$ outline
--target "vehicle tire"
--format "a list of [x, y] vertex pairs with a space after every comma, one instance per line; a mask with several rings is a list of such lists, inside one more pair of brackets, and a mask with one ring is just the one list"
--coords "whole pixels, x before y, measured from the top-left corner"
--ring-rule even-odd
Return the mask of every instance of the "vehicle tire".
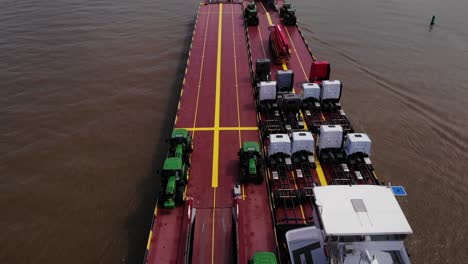
[[258, 166], [258, 173], [255, 183], [257, 184], [261, 184], [263, 182], [265, 175], [264, 167], [263, 166], [263, 162], [260, 160], [258, 163], [257, 168]]
[[178, 186], [176, 191], [175, 200], [176, 205], [180, 205], [183, 204], [184, 199], [183, 195], [185, 190], [185, 186], [183, 185], [179, 186]]
[[[239, 173], [240, 182], [243, 183], [245, 183], [245, 172], [243, 168], [240, 168]], [[242, 164], [239, 165], [242, 166]]]

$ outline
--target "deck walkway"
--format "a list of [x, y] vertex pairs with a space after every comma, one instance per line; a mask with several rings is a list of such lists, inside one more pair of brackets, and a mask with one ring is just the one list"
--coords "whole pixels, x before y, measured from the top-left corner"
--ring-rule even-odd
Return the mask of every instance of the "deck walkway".
[[[243, 141], [259, 141], [257, 126], [257, 118], [250, 79], [250, 73], [241, 4], [224, 4], [200, 5], [198, 12], [183, 86], [175, 126], [189, 129], [193, 137], [193, 149], [189, 181], [185, 196], [193, 198], [193, 207], [197, 209], [194, 231], [192, 263], [233, 263], [232, 207], [234, 206], [233, 189], [234, 184], [239, 184], [237, 153]], [[255, 251], [275, 251], [276, 247], [266, 184], [258, 185], [250, 185], [242, 186], [242, 198], [238, 201], [239, 209], [239, 256], [240, 263], [246, 263]], [[187, 231], [183, 223], [186, 213], [183, 207], [170, 210], [156, 207], [153, 226], [148, 241], [146, 263], [178, 263], [184, 253], [182, 241]]]

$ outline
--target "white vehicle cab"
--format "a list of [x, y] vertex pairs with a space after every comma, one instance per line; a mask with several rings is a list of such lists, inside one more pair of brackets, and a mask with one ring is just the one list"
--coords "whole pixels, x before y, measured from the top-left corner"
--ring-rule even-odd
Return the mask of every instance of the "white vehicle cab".
[[322, 102], [327, 101], [331, 102], [338, 103], [341, 97], [342, 85], [340, 81], [338, 80], [331, 81], [327, 80], [322, 82], [321, 96], [320, 97]]
[[315, 143], [312, 133], [307, 131], [298, 131], [292, 133], [292, 147], [291, 152], [293, 155], [300, 152], [304, 152], [312, 154], [314, 153], [314, 149]]
[[272, 101], [276, 100], [276, 81], [261, 81], [259, 87], [259, 98], [258, 98], [260, 102], [265, 101]]
[[[298, 131], [292, 133], [292, 147], [291, 152], [295, 163], [299, 163], [306, 162], [315, 168], [314, 153], [315, 141], [311, 132], [307, 131]], [[298, 176], [303, 174], [299, 169], [299, 172], [296, 172]]]
[[339, 125], [323, 125], [321, 126], [320, 127], [320, 134], [318, 142], [318, 148], [319, 152], [320, 152], [325, 149], [338, 149], [342, 147], [343, 137], [343, 128]]
[[269, 138], [269, 153], [268, 153], [270, 157], [274, 155], [278, 155], [279, 154], [289, 156], [291, 155], [291, 141], [288, 135], [286, 134], [271, 134]]
[[302, 86], [302, 92], [301, 96], [303, 101], [311, 100], [316, 101], [320, 101], [321, 90], [320, 86], [316, 83], [303, 83]]
[[348, 157], [355, 154], [360, 154], [366, 156], [370, 156], [371, 148], [371, 141], [367, 134], [361, 133], [348, 133], [345, 138], [344, 145], [344, 149], [347, 157]]

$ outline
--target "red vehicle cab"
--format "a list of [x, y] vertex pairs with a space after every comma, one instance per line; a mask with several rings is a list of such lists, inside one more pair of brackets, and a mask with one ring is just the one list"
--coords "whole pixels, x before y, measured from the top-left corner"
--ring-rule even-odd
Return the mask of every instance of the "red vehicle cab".
[[309, 82], [321, 83], [321, 81], [325, 80], [329, 80], [330, 74], [330, 65], [328, 61], [313, 61], [310, 69], [309, 78]]
[[290, 52], [289, 43], [285, 35], [283, 30], [280, 25], [269, 26], [270, 33], [269, 40], [270, 48], [272, 52], [273, 58], [273, 62], [277, 64], [280, 64], [288, 62], [290, 58]]

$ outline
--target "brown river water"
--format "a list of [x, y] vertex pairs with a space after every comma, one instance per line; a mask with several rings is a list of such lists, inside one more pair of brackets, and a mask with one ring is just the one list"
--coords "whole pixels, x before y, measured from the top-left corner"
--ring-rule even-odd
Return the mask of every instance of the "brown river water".
[[[0, 263], [141, 263], [156, 196], [157, 182], [154, 172], [160, 165], [166, 150], [164, 140], [171, 130], [197, 7], [197, 1], [102, 0], [24, 1], [2, 0], [0, 4]], [[329, 0], [295, 0], [300, 25], [317, 58], [332, 61], [332, 78], [344, 81], [343, 106], [356, 129], [368, 133], [373, 141], [373, 158], [379, 178], [406, 187], [409, 196], [400, 200], [414, 232], [407, 244], [414, 263], [466, 263], [468, 236], [468, 42], [468, 1], [458, 0], [361, 0], [351, 1]], [[433, 14], [438, 17], [432, 31], [428, 25]]]

